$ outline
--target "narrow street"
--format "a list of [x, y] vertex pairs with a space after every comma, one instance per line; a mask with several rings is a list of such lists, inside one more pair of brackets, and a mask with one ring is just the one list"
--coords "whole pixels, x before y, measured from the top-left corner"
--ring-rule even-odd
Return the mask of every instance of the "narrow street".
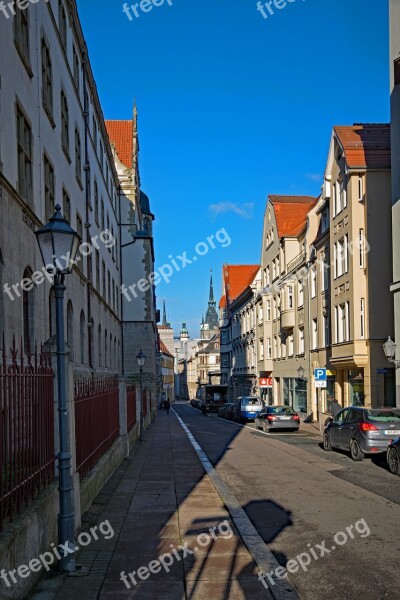
[[[321, 438], [317, 435], [301, 434], [270, 435], [255, 431], [253, 424], [248, 428], [211, 416], [204, 417], [198, 410], [183, 405], [175, 407], [176, 412], [183, 420], [205, 452], [224, 482], [228, 485], [266, 543], [282, 565], [302, 552], [307, 551], [307, 544], [314, 546], [325, 540], [330, 552], [309, 565], [306, 572], [302, 571], [289, 575], [302, 597], [314, 600], [328, 597], [332, 599], [355, 598], [363, 588], [363, 597], [369, 600], [392, 596], [398, 580], [397, 554], [399, 546], [396, 524], [400, 515], [400, 489], [397, 481], [385, 468], [383, 461], [366, 459], [361, 463], [355, 463], [344, 453], [325, 453], [321, 446]], [[355, 534], [354, 539], [331, 551], [333, 536], [363, 518], [372, 533], [363, 538]]]

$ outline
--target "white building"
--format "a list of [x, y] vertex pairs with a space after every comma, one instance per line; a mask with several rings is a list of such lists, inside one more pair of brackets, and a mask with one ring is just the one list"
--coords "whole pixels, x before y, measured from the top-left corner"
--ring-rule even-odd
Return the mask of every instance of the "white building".
[[[83, 35], [74, 0], [31, 3], [25, 10], [16, 9], [15, 17], [0, 17], [1, 54], [0, 58], [0, 283], [3, 291], [0, 300], [0, 331], [5, 331], [6, 345], [11, 343], [11, 336], [22, 337], [26, 350], [54, 335], [54, 312], [50, 284], [44, 275], [42, 263], [34, 232], [52, 216], [58, 202], [71, 225], [92, 250], [89, 256], [78, 255], [80, 261], [66, 281], [65, 317], [67, 325], [67, 340], [76, 369], [118, 370], [121, 363], [120, 304], [119, 293], [120, 279], [118, 217], [119, 208], [118, 189], [119, 183]], [[115, 244], [101, 242], [100, 235], [107, 230], [107, 240], [115, 239]]]

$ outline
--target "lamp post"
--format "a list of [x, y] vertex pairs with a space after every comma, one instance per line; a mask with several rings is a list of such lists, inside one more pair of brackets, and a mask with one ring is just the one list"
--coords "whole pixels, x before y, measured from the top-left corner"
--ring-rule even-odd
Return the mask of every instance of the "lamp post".
[[146, 357], [141, 349], [136, 358], [140, 371], [140, 403], [141, 401], [140, 408], [140, 441], [144, 441], [144, 426], [143, 403], [143, 368], [145, 364]]
[[[58, 526], [58, 543], [66, 548], [73, 546], [74, 534], [74, 518], [72, 496], [71, 457], [68, 445], [69, 441], [69, 415], [67, 409], [65, 365], [64, 321], [63, 304], [65, 288], [64, 281], [65, 275], [71, 273], [80, 242], [80, 238], [61, 214], [61, 207], [57, 204], [55, 208], [56, 212], [47, 224], [35, 232], [40, 250], [43, 262], [47, 270], [53, 272], [53, 287], [55, 299], [56, 317], [57, 390], [58, 406], [59, 440], [58, 467], [59, 473], [59, 503]], [[59, 568], [63, 571], [75, 571], [75, 559], [74, 554], [68, 554], [59, 560]]]
[[305, 369], [300, 365], [297, 370], [298, 378], [301, 380], [305, 380], [305, 376], [304, 378], [305, 373]]
[[383, 344], [383, 348], [385, 355], [389, 362], [394, 364], [396, 369], [400, 368], [400, 361], [395, 360], [397, 346], [393, 340], [392, 341], [390, 336], [389, 336], [387, 341]]

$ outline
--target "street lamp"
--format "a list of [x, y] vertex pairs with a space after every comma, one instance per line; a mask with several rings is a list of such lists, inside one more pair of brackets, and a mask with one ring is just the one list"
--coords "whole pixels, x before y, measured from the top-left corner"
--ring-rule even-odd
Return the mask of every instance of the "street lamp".
[[137, 363], [140, 369], [140, 402], [141, 400], [140, 409], [140, 441], [144, 441], [144, 427], [143, 404], [143, 383], [142, 379], [143, 375], [143, 368], [145, 364], [146, 358], [141, 349], [136, 358], [137, 359]]
[[[65, 275], [71, 273], [80, 242], [80, 238], [61, 214], [61, 207], [57, 204], [55, 208], [56, 212], [47, 224], [35, 232], [43, 261], [47, 270], [53, 272], [53, 287], [55, 299], [56, 317], [57, 385], [59, 433], [59, 452], [58, 456], [59, 488], [58, 544], [66, 548], [73, 546], [74, 534], [74, 518], [72, 498], [71, 455], [69, 451], [69, 417], [67, 409], [65, 363], [64, 319], [63, 306], [65, 288], [64, 281]], [[64, 571], [75, 571], [75, 555], [68, 554], [59, 561], [59, 568]]]
[[297, 370], [298, 378], [302, 380], [306, 379], [304, 377], [305, 373], [305, 369], [300, 365]]
[[395, 360], [396, 350], [397, 346], [393, 340], [392, 341], [390, 336], [389, 336], [387, 341], [383, 344], [383, 348], [385, 355], [389, 362], [393, 363], [395, 365], [395, 369], [400, 368], [400, 361]]

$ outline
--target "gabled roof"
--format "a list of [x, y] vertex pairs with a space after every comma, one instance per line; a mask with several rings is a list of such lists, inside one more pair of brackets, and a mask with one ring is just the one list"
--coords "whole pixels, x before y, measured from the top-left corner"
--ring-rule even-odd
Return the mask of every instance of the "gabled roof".
[[134, 133], [133, 128], [134, 122], [131, 120], [106, 120], [105, 123], [109, 138], [111, 144], [115, 146], [116, 152], [119, 159], [127, 168], [132, 168], [133, 164], [133, 135]]
[[361, 123], [350, 126], [334, 126], [334, 132], [339, 142], [343, 149], [347, 165], [351, 168], [355, 168], [359, 167], [366, 168], [382, 168], [387, 169], [391, 167], [391, 157], [390, 124], [363, 124]]
[[312, 207], [316, 204], [317, 198], [309, 196], [289, 196], [269, 195], [269, 198], [274, 208], [275, 216], [278, 232], [278, 238], [289, 237], [297, 237], [303, 229], [306, 223], [307, 214]]
[[168, 349], [164, 342], [160, 339], [160, 350], [162, 353], [171, 357], [174, 358], [173, 356]]
[[229, 303], [232, 303], [253, 281], [260, 267], [259, 265], [223, 265], [223, 283], [225, 292], [220, 301], [219, 306], [222, 307], [227, 307], [227, 302], [226, 295], [227, 293]]

